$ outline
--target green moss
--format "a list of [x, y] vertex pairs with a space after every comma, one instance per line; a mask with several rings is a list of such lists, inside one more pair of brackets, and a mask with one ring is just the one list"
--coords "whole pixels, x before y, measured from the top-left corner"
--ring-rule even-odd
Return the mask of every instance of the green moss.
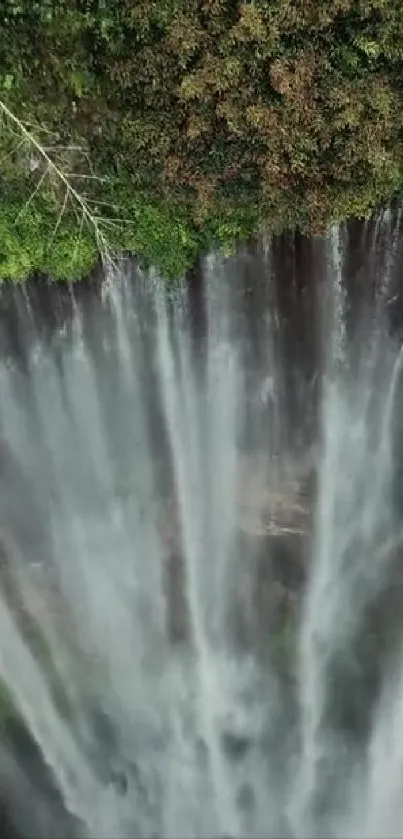
[[297, 653], [297, 622], [295, 614], [287, 614], [271, 636], [269, 640], [269, 652], [271, 660], [277, 672], [287, 679], [292, 679], [295, 675], [295, 668]]
[[3, 726], [6, 725], [9, 720], [19, 719], [19, 714], [12, 693], [4, 681], [0, 679], [0, 731]]

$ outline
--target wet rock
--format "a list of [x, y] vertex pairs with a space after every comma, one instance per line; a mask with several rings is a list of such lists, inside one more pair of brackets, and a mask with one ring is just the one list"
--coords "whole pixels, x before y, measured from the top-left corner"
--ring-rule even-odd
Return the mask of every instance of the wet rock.
[[184, 642], [190, 638], [190, 623], [189, 610], [186, 598], [185, 585], [185, 572], [183, 556], [177, 553], [173, 553], [168, 556], [165, 563], [165, 572], [164, 587], [166, 600], [167, 630], [168, 639], [174, 643]]
[[240, 533], [239, 540], [239, 556], [234, 565], [230, 583], [231, 587], [228, 600], [228, 618], [231, 634], [234, 639], [236, 647], [255, 651], [263, 656], [267, 654], [273, 638], [297, 613], [306, 574], [305, 563], [306, 542], [287, 536], [266, 537], [255, 540]]
[[85, 718], [91, 740], [100, 745], [104, 755], [113, 755], [118, 749], [118, 739], [115, 727], [108, 714], [94, 701], [88, 700]]
[[247, 470], [244, 466], [240, 473], [244, 482], [240, 483], [238, 500], [239, 510], [238, 526], [241, 532], [251, 539], [257, 539], [271, 537], [285, 537], [289, 536], [302, 537], [308, 534], [311, 522], [313, 488], [309, 488], [308, 481], [314, 482], [310, 476], [297, 480], [291, 477], [281, 478], [272, 486], [265, 468], [260, 466], [254, 473], [250, 464]]
[[68, 836], [72, 839], [80, 839], [86, 835], [84, 825], [67, 811], [52, 773], [44, 760], [39, 747], [25, 727], [21, 720], [11, 718], [2, 729], [2, 748], [0, 754], [0, 798], [8, 815], [8, 823], [12, 830], [12, 837], [16, 836], [21, 839], [62, 839]]
[[234, 732], [226, 731], [221, 734], [221, 745], [224, 752], [231, 760], [237, 761], [243, 759], [253, 745], [252, 739], [246, 734], [239, 734]]
[[236, 572], [237, 580], [235, 587], [238, 593], [234, 598], [235, 611], [238, 615], [235, 621], [238, 625], [238, 633], [247, 645], [265, 653], [272, 642], [272, 638], [295, 616], [304, 586], [309, 562], [311, 530], [316, 494], [316, 473], [311, 455], [304, 464], [285, 469], [275, 477], [274, 485], [270, 486], [270, 476], [263, 452], [261, 455], [245, 458], [240, 462], [240, 473], [238, 535], [240, 569]]
[[16, 548], [19, 554], [27, 563], [39, 558], [43, 560], [49, 556], [49, 546], [46, 527], [41, 509], [37, 500], [37, 490], [27, 474], [16, 453], [5, 438], [0, 437], [0, 533], [3, 542], [11, 549]]
[[113, 786], [120, 795], [126, 795], [128, 788], [128, 781], [127, 777], [125, 773], [121, 771], [114, 770], [111, 774], [110, 781]]
[[[296, 610], [306, 577], [309, 552], [312, 517], [316, 491], [316, 473], [310, 456], [305, 464], [284, 468], [283, 473], [275, 476], [274, 484], [270, 485], [266, 453], [259, 453], [239, 457], [237, 504], [237, 528], [234, 537], [231, 565], [228, 575], [223, 603], [228, 640], [238, 648], [266, 651], [271, 637]], [[164, 583], [167, 611], [167, 637], [174, 643], [189, 641], [191, 631], [191, 623], [186, 595], [186, 571], [183, 553], [179, 513], [174, 499], [170, 498], [161, 504], [156, 521], [165, 552]]]
[[178, 508], [174, 497], [170, 497], [162, 500], [157, 511], [156, 520], [156, 526], [162, 542], [163, 547], [167, 555], [176, 554], [180, 554], [182, 549], [181, 540], [181, 527]]
[[237, 805], [241, 811], [247, 812], [251, 812], [253, 810], [255, 803], [255, 797], [253, 789], [251, 785], [247, 783], [243, 783], [240, 787], [237, 793], [236, 799]]
[[181, 529], [178, 510], [173, 498], [163, 501], [157, 513], [157, 528], [161, 539], [164, 552], [163, 584], [166, 601], [166, 613], [167, 617], [166, 630], [169, 641], [176, 643], [183, 642], [189, 639], [190, 633], [190, 625], [188, 605], [186, 600], [185, 571], [185, 565], [181, 542]]

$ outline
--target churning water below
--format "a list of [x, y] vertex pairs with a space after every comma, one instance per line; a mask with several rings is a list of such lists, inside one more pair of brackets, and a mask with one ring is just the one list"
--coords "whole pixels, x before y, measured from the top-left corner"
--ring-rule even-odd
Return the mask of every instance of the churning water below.
[[385, 215], [374, 230], [383, 247], [370, 240], [363, 292], [358, 269], [349, 284], [345, 231], [334, 231], [310, 265], [300, 266], [293, 281], [284, 256], [286, 279], [278, 276], [278, 252], [269, 245], [252, 258], [247, 252], [230, 261], [209, 257], [188, 286], [170, 291], [155, 277], [127, 267], [115, 271], [86, 305], [72, 298], [71, 315], [60, 330], [46, 330], [27, 298], [18, 313], [19, 351], [4, 352], [0, 365], [0, 517], [1, 539], [0, 674], [21, 722], [37, 745], [71, 822], [52, 810], [49, 790], [28, 774], [22, 750], [10, 741], [0, 760], [0, 783], [23, 836], [142, 837], [296, 837], [403, 837], [403, 484], [401, 434], [403, 352], [390, 313], [396, 300], [398, 227]]

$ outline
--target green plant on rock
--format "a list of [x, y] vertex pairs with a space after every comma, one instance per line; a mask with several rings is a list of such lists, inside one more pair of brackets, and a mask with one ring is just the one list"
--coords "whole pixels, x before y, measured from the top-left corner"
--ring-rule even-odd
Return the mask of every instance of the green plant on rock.
[[7, 684], [2, 680], [0, 678], [0, 729], [7, 725], [8, 720], [16, 720], [20, 718], [13, 695]]
[[288, 613], [283, 619], [272, 634], [269, 640], [271, 657], [274, 665], [282, 675], [288, 678], [293, 678], [296, 659], [297, 637], [297, 624], [295, 615]]

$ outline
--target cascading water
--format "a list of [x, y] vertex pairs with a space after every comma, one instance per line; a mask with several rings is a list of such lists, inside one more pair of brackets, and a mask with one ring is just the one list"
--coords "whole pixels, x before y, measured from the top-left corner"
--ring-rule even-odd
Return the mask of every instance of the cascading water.
[[[376, 317], [351, 356], [346, 320], [350, 301], [344, 271], [347, 232], [334, 231], [322, 253], [322, 269], [303, 299], [292, 286], [288, 299], [276, 277], [276, 253], [268, 248], [252, 259], [247, 253], [226, 262], [212, 256], [202, 265], [202, 293], [194, 302], [191, 285], [171, 290], [156, 276], [123, 266], [86, 305], [76, 300], [62, 330], [46, 330], [26, 301], [18, 313], [20, 341], [0, 361], [0, 528], [1, 532], [0, 675], [11, 697], [14, 716], [36, 744], [70, 819], [68, 831], [82, 837], [313, 837], [402, 836], [403, 806], [399, 796], [403, 749], [399, 740], [403, 677], [401, 605], [403, 510], [399, 505], [398, 430], [403, 360], [396, 329], [389, 329], [389, 301], [396, 298], [394, 267], [400, 242], [398, 226], [389, 218], [380, 225], [389, 247], [374, 294]], [[66, 828], [60, 812], [50, 817], [49, 793], [27, 780], [23, 756], [13, 743], [0, 762], [0, 787], [13, 776], [18, 828], [23, 836], [62, 836]], [[41, 810], [35, 826], [28, 815]]]

